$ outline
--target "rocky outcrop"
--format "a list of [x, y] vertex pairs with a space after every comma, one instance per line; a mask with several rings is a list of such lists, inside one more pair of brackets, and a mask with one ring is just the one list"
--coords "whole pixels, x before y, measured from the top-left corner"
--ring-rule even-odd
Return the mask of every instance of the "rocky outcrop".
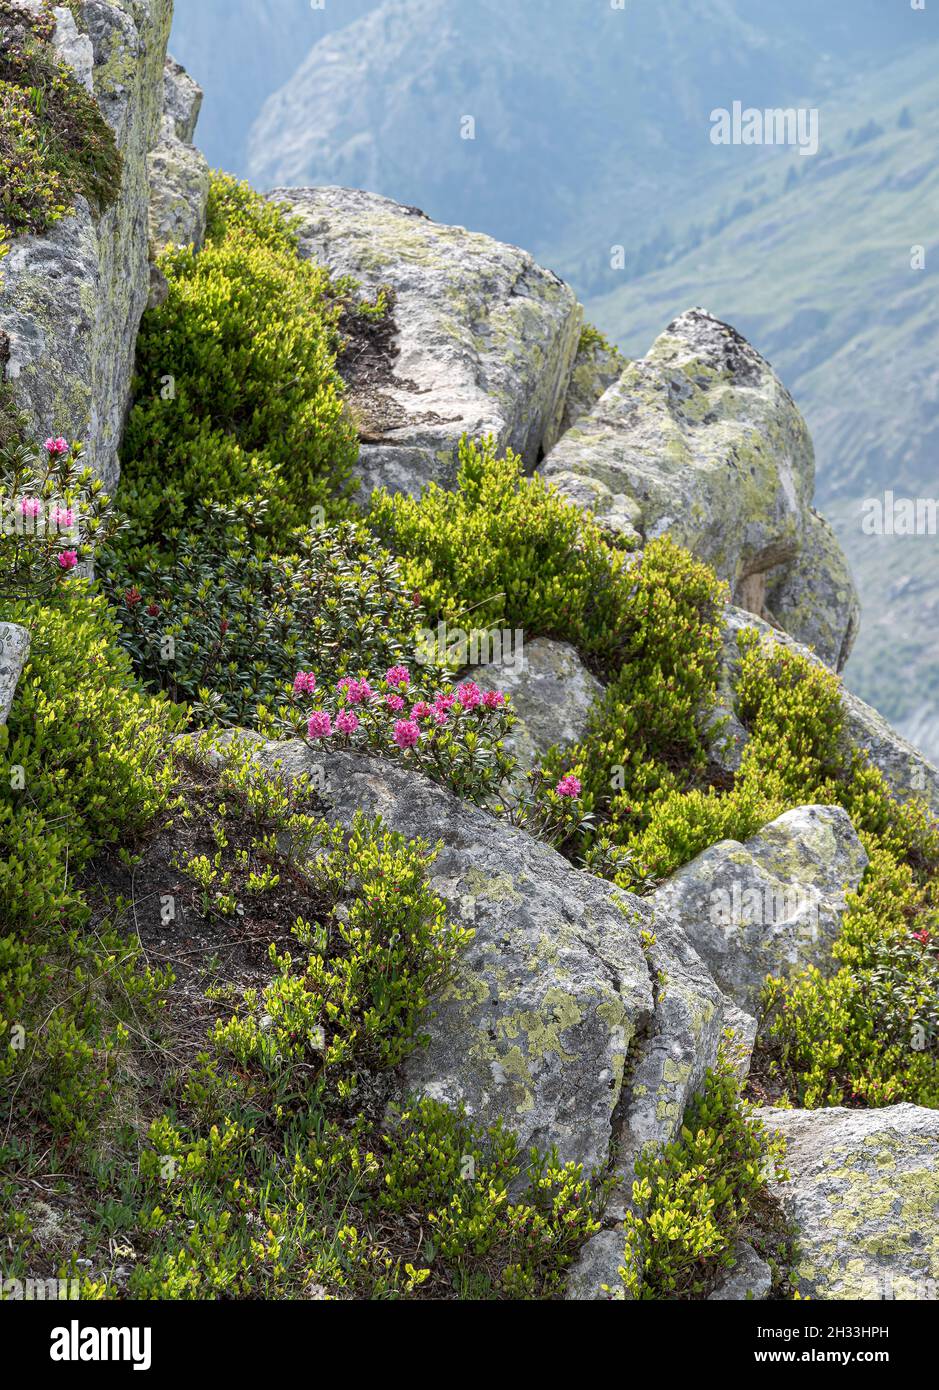
[[666, 532], [712, 566], [730, 586], [735, 603], [762, 614], [772, 591], [778, 607], [777, 618], [801, 640], [817, 642], [823, 660], [844, 664], [858, 623], [858, 604], [843, 556], [831, 532], [818, 525], [811, 508], [814, 485], [814, 454], [807, 426], [772, 368], [737, 332], [698, 308], [676, 318], [642, 360], [630, 364], [589, 413], [579, 419], [543, 461], [542, 474], [579, 505], [590, 507], [606, 527], [643, 542]]
[[619, 378], [627, 365], [627, 361], [616, 347], [609, 344], [595, 331], [588, 328], [582, 332], [568, 388], [561, 428], [563, 434], [592, 409], [601, 397]]
[[651, 904], [576, 868], [545, 844], [466, 803], [421, 775], [383, 761], [343, 752], [319, 753], [298, 742], [259, 745], [256, 756], [287, 779], [308, 774], [325, 802], [329, 819], [348, 826], [358, 808], [443, 847], [431, 872], [431, 884], [457, 918], [476, 932], [426, 1029], [429, 1041], [405, 1066], [406, 1085], [443, 1100], [462, 1103], [485, 1123], [502, 1116], [525, 1145], [556, 1146], [561, 1157], [605, 1168], [614, 1137], [621, 1183], [631, 1180], [631, 1162], [641, 1144], [673, 1138], [687, 1103], [714, 1059], [724, 1028], [740, 1023], [741, 1013], [726, 999], [681, 932], [655, 917]]
[[838, 806], [805, 806], [787, 812], [746, 842], [724, 841], [714, 844], [678, 871], [655, 893], [654, 904], [682, 930], [710, 969], [720, 987], [745, 1009], [755, 1012], [766, 975], [785, 976], [813, 963], [825, 971], [846, 905], [846, 893], [858, 887], [869, 860], [845, 810]]
[[30, 647], [29, 633], [18, 625], [0, 621], [0, 726], [6, 724], [12, 705], [18, 682], [27, 661]]
[[98, 219], [80, 198], [74, 214], [57, 223], [45, 235], [22, 237], [13, 242], [3, 266], [4, 283], [0, 295], [0, 331], [9, 336], [10, 352], [6, 372], [37, 439], [53, 433], [84, 441], [88, 460], [111, 487], [118, 477], [117, 450], [127, 406], [138, 324], [149, 294], [147, 154], [158, 135], [163, 99], [162, 73], [172, 10], [171, 0], [82, 0], [78, 27], [69, 8], [58, 6], [56, 44], [61, 55], [74, 63], [79, 80], [91, 84], [101, 110], [111, 126], [123, 156], [123, 180], [117, 203]]
[[763, 1300], [768, 1297], [772, 1283], [772, 1273], [770, 1267], [747, 1241], [739, 1241], [735, 1251], [735, 1264], [727, 1276], [708, 1296], [708, 1301], [728, 1301]]
[[788, 1179], [775, 1188], [789, 1219], [794, 1225], [799, 1254], [795, 1274], [801, 1295], [824, 1300], [935, 1300], [939, 1295], [939, 1111], [903, 1104], [876, 1110], [762, 1110], [754, 1113], [786, 1138]]
[[370, 298], [384, 285], [394, 290], [394, 346], [389, 358], [350, 383], [350, 398], [362, 441], [359, 470], [364, 494], [379, 486], [416, 495], [427, 481], [452, 486], [460, 437], [494, 435], [500, 448], [513, 447], [531, 469], [557, 439], [581, 325], [581, 311], [570, 288], [523, 251], [480, 234], [433, 222], [421, 212], [372, 194], [341, 188], [277, 189], [269, 196], [300, 219], [301, 252], [338, 275], [353, 275]]
[[149, 230], [153, 250], [158, 251], [169, 244], [201, 248], [205, 235], [207, 206], [210, 187], [210, 170], [207, 160], [192, 143], [202, 101], [202, 90], [173, 58], [167, 58], [164, 70], [164, 102], [159, 141], [148, 156], [148, 174], [150, 187]]
[[[892, 791], [902, 801], [916, 796], [925, 802], [933, 814], [939, 816], [939, 770], [895, 731], [880, 714], [842, 686], [841, 699], [845, 728], [845, 754], [852, 744], [864, 752], [872, 764], [880, 770]], [[750, 614], [730, 606], [726, 611], [720, 672], [718, 716], [727, 716], [728, 723], [716, 738], [713, 754], [730, 771], [737, 767], [748, 737], [735, 712], [733, 692], [740, 666], [739, 633], [752, 628], [770, 648], [777, 644], [814, 662], [818, 658], [782, 632]]]
[[571, 644], [545, 638], [524, 642], [515, 664], [473, 668], [472, 675], [482, 689], [499, 689], [511, 697], [517, 722], [505, 742], [506, 749], [518, 759], [518, 774], [523, 782], [527, 771], [538, 767], [547, 751], [555, 744], [564, 747], [578, 743], [585, 737], [590, 709], [603, 690], [602, 684], [588, 671]]

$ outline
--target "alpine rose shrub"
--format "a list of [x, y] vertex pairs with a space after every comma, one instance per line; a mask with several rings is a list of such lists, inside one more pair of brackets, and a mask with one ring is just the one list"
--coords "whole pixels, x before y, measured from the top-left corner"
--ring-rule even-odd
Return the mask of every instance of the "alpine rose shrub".
[[[286, 729], [319, 746], [328, 741], [332, 746], [404, 759], [463, 798], [479, 804], [490, 801], [515, 768], [515, 759], [505, 751], [502, 743], [515, 721], [509, 701], [500, 691], [484, 696], [473, 680], [456, 686], [425, 684], [427, 673], [414, 674], [406, 667], [397, 663], [380, 678], [344, 677], [329, 692], [308, 672], [298, 672], [293, 683], [294, 705], [281, 722]], [[316, 706], [311, 708], [309, 695], [316, 696]]]

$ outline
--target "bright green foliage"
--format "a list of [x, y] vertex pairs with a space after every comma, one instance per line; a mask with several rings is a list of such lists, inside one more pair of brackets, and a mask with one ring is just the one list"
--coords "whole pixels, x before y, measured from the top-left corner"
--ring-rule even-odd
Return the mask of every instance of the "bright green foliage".
[[707, 763], [706, 741], [701, 712], [713, 703], [717, 671], [720, 605], [724, 592], [710, 570], [666, 538], [651, 542], [629, 572], [631, 588], [621, 605], [617, 630], [622, 667], [592, 711], [587, 736], [582, 744], [548, 760], [549, 774], [572, 768], [584, 786], [584, 808], [604, 816], [609, 822], [609, 837], [618, 845], [649, 822], [649, 806], [676, 789], [682, 791], [702, 775]]
[[50, 10], [34, 15], [5, 0], [0, 0], [0, 29], [4, 35], [0, 53], [0, 221], [14, 233], [38, 233], [73, 210], [76, 197], [84, 195], [96, 212], [102, 212], [116, 200], [120, 185], [122, 161], [113, 134], [94, 101], [65, 63], [58, 61], [49, 43], [56, 24]]
[[[15, 604], [4, 615], [31, 631], [31, 651], [0, 747], [0, 1035], [9, 1040], [15, 1024], [25, 1029], [28, 1061], [9, 1045], [0, 1056], [0, 1076], [28, 1066], [39, 1087], [37, 1105], [58, 1130], [85, 1135], [107, 1079], [110, 1055], [126, 1040], [117, 995], [129, 1008], [153, 997], [155, 976], [138, 970], [139, 946], [128, 946], [105, 926], [91, 942], [80, 931], [88, 913], [74, 880], [98, 849], [132, 834], [150, 822], [170, 800], [171, 778], [165, 754], [175, 720], [172, 708], [143, 696], [133, 687], [127, 659], [115, 645], [113, 624], [103, 599], [93, 594], [84, 581], [72, 580], [59, 591], [54, 606]], [[63, 990], [68, 979], [68, 1006], [49, 1009], [49, 998]], [[46, 1010], [41, 1033], [30, 1032]]]
[[309, 525], [316, 509], [336, 516], [349, 508], [341, 501], [357, 451], [356, 434], [343, 405], [341, 384], [335, 365], [343, 286], [331, 284], [326, 272], [299, 257], [295, 236], [283, 214], [234, 180], [217, 176], [212, 187], [205, 249], [167, 249], [160, 262], [170, 284], [167, 302], [145, 315], [138, 341], [135, 401], [122, 446], [122, 499], [132, 525], [121, 549], [133, 565], [167, 545], [167, 533], [188, 523], [192, 508], [200, 502], [226, 507], [240, 499], [266, 498], [270, 532], [286, 538], [295, 527]]
[[612, 547], [591, 520], [537, 476], [524, 477], [520, 459], [510, 451], [497, 459], [492, 439], [476, 444], [465, 439], [460, 445], [460, 465], [455, 493], [430, 483], [419, 500], [401, 494], [375, 493], [369, 522], [402, 558], [402, 572], [432, 618], [467, 629], [522, 628], [527, 636], [556, 635], [575, 643], [584, 654], [609, 664], [619, 649], [621, 615], [632, 585], [629, 555]]
[[722, 1273], [733, 1267], [738, 1235], [766, 1204], [768, 1176], [782, 1176], [783, 1145], [777, 1136], [770, 1137], [740, 1098], [738, 1081], [730, 1063], [722, 1057], [687, 1111], [679, 1137], [659, 1151], [646, 1152], [636, 1163], [632, 1210], [627, 1213], [624, 1264], [620, 1271], [628, 1296], [644, 1300], [704, 1298]]
[[413, 633], [421, 619], [391, 557], [363, 527], [348, 522], [329, 530], [295, 532], [287, 554], [268, 554], [257, 542], [257, 530], [265, 525], [267, 506], [261, 502], [237, 509], [197, 511], [194, 527], [179, 540], [174, 560], [152, 562], [137, 571], [135, 581], [117, 567], [106, 575], [107, 592], [121, 620], [121, 641], [148, 689], [165, 691], [173, 700], [192, 704], [198, 723], [253, 724], [259, 703], [276, 704], [298, 671], [316, 671], [324, 684], [334, 685], [343, 675], [379, 670], [414, 659]]
[[[306, 955], [301, 967], [288, 954], [271, 953], [276, 975], [261, 999], [249, 994], [244, 1015], [216, 1025], [213, 1041], [221, 1052], [231, 1054], [242, 1066], [255, 1065], [269, 1073], [275, 1087], [288, 1075], [300, 1082], [305, 1105], [334, 1088], [345, 1097], [355, 1087], [358, 1066], [391, 1067], [401, 1061], [419, 1040], [418, 1023], [433, 994], [446, 981], [455, 958], [472, 934], [446, 922], [442, 903], [426, 886], [426, 872], [435, 855], [419, 840], [406, 845], [402, 837], [358, 815], [349, 840], [321, 825], [317, 831], [330, 848], [308, 867], [312, 888], [325, 894], [334, 905], [315, 923], [298, 921], [293, 931]], [[358, 891], [351, 901], [344, 900], [352, 882]], [[315, 1066], [297, 1066], [314, 1055]], [[277, 1089], [279, 1104], [285, 1100], [283, 1089]]]
[[[555, 1154], [521, 1156], [515, 1138], [498, 1122], [485, 1131], [470, 1122], [462, 1109], [452, 1110], [426, 1098], [410, 1106], [383, 1139], [383, 1184], [376, 1201], [383, 1210], [427, 1222], [426, 1257], [442, 1259], [450, 1268], [458, 1290], [471, 1291], [474, 1266], [482, 1265], [493, 1290], [514, 1298], [563, 1296], [566, 1272], [584, 1241], [600, 1229], [596, 1216], [599, 1191], [584, 1177], [581, 1165], [559, 1163]], [[521, 1197], [513, 1199], [509, 1190], [525, 1179]]]

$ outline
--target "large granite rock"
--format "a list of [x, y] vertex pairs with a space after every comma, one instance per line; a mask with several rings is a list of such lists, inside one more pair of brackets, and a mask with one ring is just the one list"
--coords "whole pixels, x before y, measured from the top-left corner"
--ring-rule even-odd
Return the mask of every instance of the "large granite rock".
[[601, 683], [591, 674], [570, 644], [546, 638], [539, 638], [523, 644], [522, 653], [513, 665], [472, 667], [471, 675], [483, 689], [499, 689], [511, 697], [517, 721], [506, 741], [506, 747], [518, 760], [518, 777], [524, 782], [526, 772], [537, 767], [552, 745], [568, 746], [579, 743], [586, 735], [590, 709], [603, 690]]
[[862, 1300], [896, 1299], [930, 1301], [939, 1298], [939, 1111], [905, 1104], [874, 1110], [827, 1109], [810, 1111], [764, 1109], [755, 1112], [770, 1129], [780, 1132], [787, 1141], [786, 1167], [792, 1177], [776, 1186], [787, 1216], [794, 1223], [799, 1254], [795, 1272], [800, 1293], [813, 1299]]
[[[880, 714], [843, 686], [840, 698], [844, 715], [847, 753], [850, 745], [858, 747], [881, 772], [890, 788], [899, 799], [922, 798], [934, 815], [939, 816], [939, 770], [894, 730]], [[715, 741], [714, 754], [729, 771], [737, 767], [748, 737], [735, 712], [733, 691], [740, 665], [739, 634], [752, 628], [770, 648], [777, 644], [816, 663], [818, 658], [783, 632], [747, 612], [728, 606], [725, 617], [719, 685], [718, 716], [727, 716], [729, 721]]]
[[117, 448], [128, 401], [137, 328], [149, 292], [147, 154], [157, 138], [163, 101], [163, 65], [172, 12], [172, 0], [81, 0], [79, 29], [69, 8], [58, 6], [55, 44], [61, 56], [73, 64], [79, 81], [90, 82], [102, 112], [114, 131], [124, 162], [122, 188], [116, 204], [98, 219], [81, 198], [72, 214], [43, 235], [17, 238], [4, 262], [0, 304], [0, 331], [10, 338], [6, 374], [37, 438], [45, 438], [50, 432], [85, 441], [86, 455], [110, 487], [117, 481]]
[[647, 540], [666, 532], [714, 567], [740, 606], [762, 614], [772, 587], [780, 619], [802, 640], [817, 642], [821, 658], [833, 664], [846, 661], [858, 620], [858, 604], [844, 558], [832, 534], [813, 519], [814, 453], [806, 424], [770, 365], [733, 329], [698, 308], [676, 318], [641, 361], [632, 362], [592, 409], [572, 426], [543, 462], [542, 473], [577, 504], [590, 507], [602, 523], [622, 534]]
[[344, 752], [315, 751], [298, 741], [258, 745], [256, 757], [287, 779], [309, 774], [334, 822], [350, 825], [357, 809], [443, 847], [432, 869], [432, 884], [454, 915], [475, 930], [474, 940], [462, 955], [456, 978], [427, 1024], [428, 1046], [410, 1057], [404, 1068], [405, 1086], [448, 1102], [460, 1102], [485, 1123], [502, 1116], [524, 1145], [556, 1146], [562, 1158], [604, 1170], [615, 1137], [621, 1182], [631, 1181], [631, 1161], [639, 1144], [673, 1139], [686, 1104], [715, 1058], [723, 1027], [740, 1025], [741, 1013], [725, 998], [678, 929], [655, 918], [650, 904], [574, 867], [545, 844], [453, 796], [448, 790], [394, 763]]
[[181, 65], [171, 58], [167, 58], [164, 70], [164, 103], [159, 140], [148, 156], [148, 174], [150, 187], [149, 228], [152, 250], [158, 252], [169, 244], [201, 248], [204, 240], [211, 174], [207, 160], [192, 143], [203, 93]]
[[585, 327], [581, 335], [568, 388], [561, 428], [563, 434], [592, 409], [601, 397], [619, 378], [627, 365], [627, 360], [615, 346], [609, 344], [594, 330]]
[[727, 840], [714, 844], [676, 872], [654, 895], [654, 907], [679, 927], [709, 967], [720, 987], [743, 1007], [754, 1013], [766, 975], [788, 975], [812, 963], [823, 970], [830, 964], [830, 948], [839, 934], [848, 892], [857, 890], [869, 860], [845, 810], [839, 806], [804, 806], [786, 812], [745, 843]]
[[494, 435], [500, 447], [512, 446], [531, 469], [557, 439], [583, 315], [571, 290], [553, 274], [539, 267], [528, 253], [480, 234], [433, 222], [418, 210], [370, 193], [338, 188], [277, 189], [269, 196], [299, 218], [302, 252], [337, 275], [353, 275], [371, 298], [382, 285], [393, 288], [395, 336], [393, 356], [351, 387], [351, 401], [363, 440], [359, 468], [365, 494], [380, 486], [416, 494], [429, 480], [452, 486], [459, 437]]
[[29, 633], [18, 625], [0, 621], [0, 726], [7, 722], [19, 679], [27, 661], [30, 647]]

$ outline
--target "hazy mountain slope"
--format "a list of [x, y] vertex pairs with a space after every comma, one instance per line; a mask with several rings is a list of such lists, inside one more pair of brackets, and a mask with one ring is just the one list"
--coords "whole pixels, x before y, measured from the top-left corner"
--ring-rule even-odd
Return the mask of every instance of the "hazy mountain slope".
[[324, 9], [313, 9], [309, 0], [176, 0], [170, 50], [196, 77], [206, 94], [199, 125], [199, 144], [213, 165], [243, 175], [245, 171], [244, 146], [247, 134], [265, 99], [289, 78], [309, 49], [324, 36], [361, 17], [381, 0], [326, 0]]
[[[540, 0], [474, 0], [394, 0], [318, 44], [284, 88], [268, 101], [251, 134], [248, 169], [258, 185], [328, 183], [361, 186], [422, 207], [432, 216], [472, 226], [537, 250], [578, 224], [586, 206], [610, 220], [605, 240], [635, 237], [701, 163], [715, 166], [718, 153], [707, 139], [707, 112], [731, 93], [746, 101], [790, 95], [805, 71], [825, 66], [810, 42], [790, 31], [772, 39], [745, 18], [739, 0], [691, 0], [617, 10], [585, 0], [546, 5]], [[461, 139], [461, 117], [476, 121], [475, 140]]]
[[[819, 504], [834, 523], [854, 569], [864, 608], [861, 633], [846, 673], [847, 683], [934, 756], [939, 755], [939, 654], [930, 615], [939, 616], [939, 538], [871, 537], [862, 534], [860, 501], [888, 490], [913, 497], [939, 494], [939, 323], [936, 312], [939, 265], [939, 97], [935, 80], [939, 48], [929, 47], [848, 88], [824, 110], [824, 152], [814, 161], [777, 150], [755, 175], [743, 168], [720, 186], [725, 207], [748, 199], [755, 207], [657, 271], [588, 302], [588, 312], [631, 353], [643, 353], [664, 323], [694, 301], [734, 323], [775, 363], [806, 415], [817, 446]], [[857, 146], [857, 112], [882, 131]], [[911, 270], [911, 247], [925, 246], [926, 269]], [[905, 107], [913, 126], [897, 124]], [[739, 165], [743, 150], [725, 152]]]

